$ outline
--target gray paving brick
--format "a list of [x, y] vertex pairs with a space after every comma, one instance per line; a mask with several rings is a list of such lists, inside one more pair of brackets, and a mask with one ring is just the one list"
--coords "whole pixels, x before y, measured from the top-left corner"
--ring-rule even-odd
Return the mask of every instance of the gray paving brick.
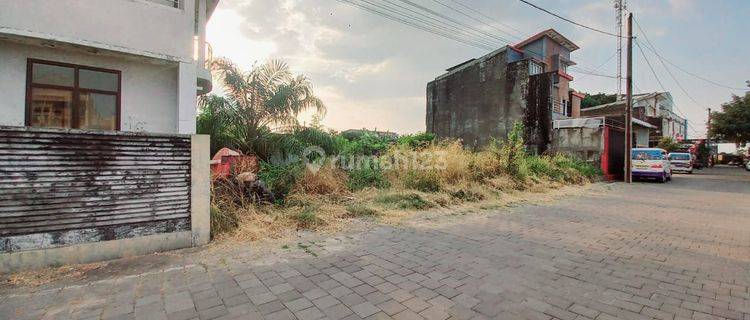
[[294, 312], [308, 308], [313, 306], [312, 302], [306, 298], [303, 297], [289, 302], [284, 303], [287, 308], [293, 312]]
[[296, 317], [300, 320], [316, 320], [324, 317], [325, 316], [318, 308], [314, 307], [311, 307], [294, 313]]
[[334, 320], [342, 319], [348, 316], [353, 314], [353, 311], [346, 306], [342, 304], [338, 304], [333, 306], [332, 306], [323, 310], [327, 317]]
[[351, 307], [351, 310], [355, 312], [359, 317], [365, 318], [374, 314], [381, 311], [381, 310], [368, 301]]

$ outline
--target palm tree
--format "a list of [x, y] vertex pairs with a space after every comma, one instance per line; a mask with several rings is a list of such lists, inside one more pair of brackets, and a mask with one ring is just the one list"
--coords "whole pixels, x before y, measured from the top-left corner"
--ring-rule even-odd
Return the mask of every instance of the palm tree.
[[223, 97], [214, 94], [199, 98], [201, 111], [198, 117], [198, 133], [212, 134], [212, 149], [227, 146], [239, 149], [246, 153], [253, 153], [266, 160], [273, 154], [286, 151], [279, 149], [285, 145], [282, 140], [287, 136], [281, 133], [296, 131], [299, 126], [297, 116], [304, 111], [312, 110], [318, 113], [325, 113], [326, 108], [322, 101], [314, 95], [311, 82], [303, 75], [294, 76], [286, 63], [280, 60], [272, 60], [264, 64], [253, 67], [250, 71], [244, 72], [229, 60], [224, 58], [215, 60], [212, 64], [212, 69], [218, 77], [224, 90]]

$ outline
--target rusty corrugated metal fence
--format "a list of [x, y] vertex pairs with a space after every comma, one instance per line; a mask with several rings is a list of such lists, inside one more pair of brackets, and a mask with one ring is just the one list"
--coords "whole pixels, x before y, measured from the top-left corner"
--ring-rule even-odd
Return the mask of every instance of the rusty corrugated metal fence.
[[191, 141], [189, 135], [138, 134], [134, 133], [50, 129], [0, 126], [0, 252], [9, 252], [107, 240], [113, 240], [160, 233], [190, 230]]

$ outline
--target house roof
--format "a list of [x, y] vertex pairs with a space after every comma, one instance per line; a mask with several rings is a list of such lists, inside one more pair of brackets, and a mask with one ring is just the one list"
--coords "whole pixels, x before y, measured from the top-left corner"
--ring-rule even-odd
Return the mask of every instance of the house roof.
[[477, 59], [473, 58], [459, 64], [446, 69], [445, 71], [449, 72], [461, 67], [462, 66], [466, 64], [470, 63], [476, 60]]
[[505, 46], [500, 48], [481, 57], [469, 60], [454, 66], [446, 69], [447, 72], [435, 78], [435, 80], [438, 80], [465, 69], [476, 64], [489, 59], [503, 52], [511, 46]]
[[[567, 119], [553, 120], [553, 126], [555, 129], [562, 128], [597, 128], [605, 125], [607, 116], [597, 116], [593, 117], [584, 117]], [[635, 118], [631, 118], [633, 123], [633, 125], [640, 126], [650, 129], [654, 129], [656, 127], [644, 121]]]
[[[604, 109], [619, 108], [623, 108], [625, 103], [624, 97], [619, 97], [617, 101], [605, 104], [594, 106], [587, 108], [581, 109], [588, 111]], [[671, 94], [668, 92], [654, 92], [650, 93], [645, 93], [633, 94], [633, 102], [640, 101], [650, 99], [660, 96], [668, 96], [671, 100]]]
[[546, 36], [567, 49], [572, 52], [580, 48], [575, 44], [571, 41], [555, 30], [551, 28], [538, 33], [514, 46], [517, 48], [521, 48], [533, 42]]

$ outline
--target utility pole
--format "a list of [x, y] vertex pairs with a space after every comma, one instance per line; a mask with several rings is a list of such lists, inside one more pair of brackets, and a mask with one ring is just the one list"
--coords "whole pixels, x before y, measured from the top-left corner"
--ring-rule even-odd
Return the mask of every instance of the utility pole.
[[711, 108], [708, 108], [708, 114], [706, 138], [706, 145], [709, 150], [709, 153], [710, 163], [713, 163], [713, 159], [711, 143]]
[[626, 82], [625, 127], [625, 178], [625, 183], [632, 183], [632, 157], [631, 155], [632, 141], [632, 69], [633, 46], [632, 27], [633, 17], [632, 12], [628, 14], [627, 37], [627, 67]]

